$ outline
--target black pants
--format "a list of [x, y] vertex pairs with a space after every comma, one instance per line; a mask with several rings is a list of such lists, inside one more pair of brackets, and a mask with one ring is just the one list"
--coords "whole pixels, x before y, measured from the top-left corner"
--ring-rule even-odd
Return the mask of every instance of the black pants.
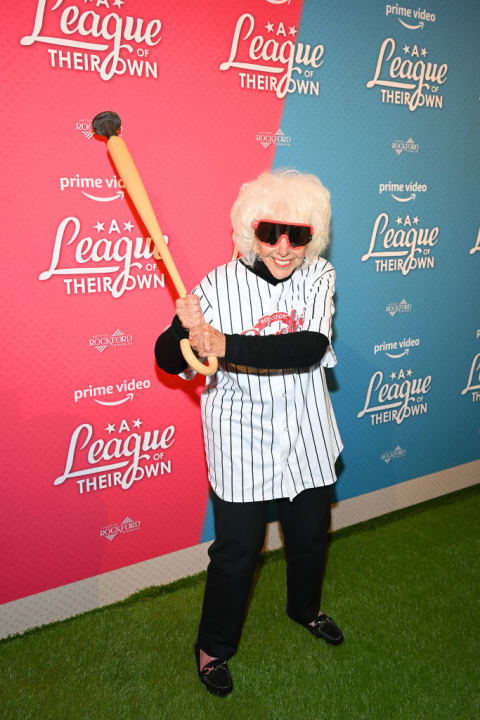
[[[198, 638], [199, 647], [213, 657], [228, 659], [236, 652], [239, 641], [250, 588], [259, 553], [263, 547], [267, 517], [267, 502], [236, 503], [223, 501], [212, 492], [216, 537], [209, 549], [210, 561], [207, 572], [207, 579]], [[328, 529], [330, 520], [331, 486], [304, 490], [292, 501], [285, 499], [275, 501], [284, 536], [287, 565], [287, 615], [298, 623], [309, 623], [317, 617], [320, 607], [321, 588]]]

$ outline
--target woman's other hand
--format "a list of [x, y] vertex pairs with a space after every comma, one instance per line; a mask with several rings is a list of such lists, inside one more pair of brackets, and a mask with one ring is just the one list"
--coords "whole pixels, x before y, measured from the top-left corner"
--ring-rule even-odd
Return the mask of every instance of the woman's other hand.
[[198, 354], [201, 357], [215, 356], [222, 359], [225, 355], [226, 349], [226, 340], [225, 335], [208, 324], [202, 324], [194, 327], [190, 329], [189, 340], [192, 347]]
[[203, 314], [201, 309], [199, 296], [195, 295], [187, 295], [183, 298], [176, 299], [176, 313], [182, 325], [186, 330], [190, 330], [196, 326], [203, 325], [205, 322]]

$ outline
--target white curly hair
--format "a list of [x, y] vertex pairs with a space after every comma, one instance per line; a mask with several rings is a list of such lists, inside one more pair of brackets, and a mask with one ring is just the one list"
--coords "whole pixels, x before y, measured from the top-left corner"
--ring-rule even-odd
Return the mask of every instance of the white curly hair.
[[306, 262], [312, 264], [328, 245], [331, 208], [330, 203], [330, 194], [318, 177], [312, 174], [305, 174], [293, 169], [284, 169], [263, 173], [254, 181], [243, 184], [231, 212], [233, 242], [248, 264], [252, 266], [255, 259], [254, 243], [255, 234], [252, 222], [262, 220], [274, 220], [282, 222], [303, 223], [313, 226], [313, 237], [306, 249]]

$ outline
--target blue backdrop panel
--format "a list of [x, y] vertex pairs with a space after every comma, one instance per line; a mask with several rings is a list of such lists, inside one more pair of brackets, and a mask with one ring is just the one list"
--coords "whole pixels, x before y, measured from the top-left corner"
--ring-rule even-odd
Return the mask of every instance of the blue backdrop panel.
[[[480, 9], [478, 2], [391, 5], [377, 2], [325, 2], [305, 1], [298, 42], [325, 45], [324, 62], [312, 78], [321, 82], [319, 95], [287, 94], [281, 128], [292, 140], [288, 147], [277, 146], [274, 167], [290, 166], [317, 174], [331, 191], [333, 216], [330, 259], [337, 271], [337, 306], [335, 347], [339, 362], [329, 376], [332, 398], [345, 444], [336, 498], [344, 499], [479, 458], [479, 402], [474, 388], [462, 394], [480, 346], [479, 287], [480, 252], [473, 252], [478, 230], [479, 107], [478, 40]], [[476, 362], [470, 386], [480, 383]]]

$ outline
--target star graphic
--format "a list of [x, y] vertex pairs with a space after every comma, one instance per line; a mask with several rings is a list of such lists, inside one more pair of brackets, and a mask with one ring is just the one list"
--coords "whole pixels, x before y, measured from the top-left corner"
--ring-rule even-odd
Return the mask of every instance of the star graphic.
[[108, 424], [106, 428], [105, 429], [110, 435], [110, 433], [115, 431], [115, 425], [113, 424]]
[[124, 0], [113, 0], [113, 6], [115, 6], [121, 8], [121, 7], [124, 3]]
[[416, 216], [413, 218], [413, 222], [416, 226], [418, 224], [419, 220], [418, 216]]
[[143, 424], [143, 422], [138, 418], [135, 420], [133, 420], [133, 427], [136, 428], [140, 428], [141, 424]]
[[393, 379], [396, 379], [396, 373], [394, 372], [392, 372], [390, 376], [392, 380]]
[[426, 48], [422, 48], [421, 50], [421, 54], [424, 58], [428, 53]]
[[292, 35], [294, 38], [298, 31], [295, 27], [295, 26], [289, 26], [289, 35]]
[[124, 229], [128, 231], [130, 231], [132, 230], [134, 226], [130, 221], [122, 223], [124, 224]]
[[403, 224], [402, 223], [402, 219], [399, 215], [396, 220], [396, 223], [399, 225]]
[[274, 25], [270, 22], [269, 21], [265, 27], [268, 33], [269, 32], [273, 32], [274, 28]]
[[413, 370], [409, 369], [407, 371], [407, 376], [411, 376], [412, 375], [412, 371]]
[[406, 45], [403, 48], [403, 50], [405, 54], [409, 54], [410, 50], [410, 46]]
[[97, 221], [96, 225], [92, 226], [98, 231], [96, 232], [104, 231], [104, 227], [105, 223], [101, 223], [100, 221]]

